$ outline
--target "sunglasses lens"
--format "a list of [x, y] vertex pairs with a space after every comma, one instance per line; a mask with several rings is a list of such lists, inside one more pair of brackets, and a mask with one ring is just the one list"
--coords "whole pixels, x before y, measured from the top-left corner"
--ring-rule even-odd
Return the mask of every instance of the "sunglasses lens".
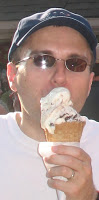
[[66, 61], [66, 65], [69, 70], [76, 72], [83, 72], [86, 68], [87, 64], [86, 61], [83, 60], [78, 58], [71, 58], [73, 59], [69, 59]]
[[34, 58], [34, 64], [38, 67], [44, 68], [43, 69], [52, 67], [53, 66], [55, 62], [55, 58], [49, 55], [36, 55]]

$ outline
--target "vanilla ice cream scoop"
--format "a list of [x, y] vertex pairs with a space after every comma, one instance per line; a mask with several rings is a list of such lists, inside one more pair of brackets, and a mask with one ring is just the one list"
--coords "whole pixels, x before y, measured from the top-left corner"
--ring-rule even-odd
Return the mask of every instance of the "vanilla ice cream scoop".
[[79, 121], [81, 120], [81, 116], [72, 108], [73, 104], [71, 100], [71, 96], [69, 91], [68, 89], [63, 87], [58, 87], [60, 88], [55, 88], [45, 97], [41, 98], [41, 102], [40, 100], [41, 106], [41, 127], [45, 130], [47, 129], [50, 134], [54, 134], [55, 129], [55, 125], [58, 124], [65, 123], [63, 122]]
[[[67, 88], [60, 87], [59, 88], [55, 88], [46, 96], [42, 98], [41, 99], [40, 104], [41, 102], [41, 124], [42, 128], [45, 128], [46, 127], [45, 123], [46, 119], [48, 119], [53, 111], [55, 111], [56, 112], [59, 106], [60, 106], [64, 107], [68, 105], [72, 105], [72, 103], [70, 99], [70, 94], [69, 90], [65, 89]], [[51, 117], [55, 118], [57, 117], [53, 116]], [[50, 120], [53, 121], [53, 120], [54, 119]]]

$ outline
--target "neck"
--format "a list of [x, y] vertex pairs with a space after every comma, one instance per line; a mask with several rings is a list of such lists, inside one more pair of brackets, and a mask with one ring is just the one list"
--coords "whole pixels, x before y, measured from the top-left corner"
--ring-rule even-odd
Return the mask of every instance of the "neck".
[[18, 124], [18, 125], [23, 133], [25, 134], [29, 137], [33, 139], [41, 142], [45, 141], [45, 137], [44, 132], [41, 127], [40, 124], [40, 119], [39, 121], [34, 118], [29, 117], [31, 116], [25, 115], [22, 113], [17, 113], [16, 116], [16, 120]]

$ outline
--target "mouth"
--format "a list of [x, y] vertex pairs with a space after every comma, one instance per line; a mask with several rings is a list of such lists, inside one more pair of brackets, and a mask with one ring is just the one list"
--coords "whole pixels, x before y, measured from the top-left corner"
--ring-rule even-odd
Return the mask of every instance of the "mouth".
[[48, 95], [51, 91], [52, 90], [56, 87], [52, 87], [54, 88], [46, 89], [42, 92], [42, 97], [44, 97]]

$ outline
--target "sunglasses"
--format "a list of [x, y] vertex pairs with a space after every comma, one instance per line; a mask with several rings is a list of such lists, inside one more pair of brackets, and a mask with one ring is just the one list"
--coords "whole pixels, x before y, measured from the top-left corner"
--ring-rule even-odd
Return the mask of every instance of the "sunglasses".
[[25, 58], [15, 63], [15, 65], [17, 65], [22, 62], [29, 60], [27, 59], [31, 59], [33, 60], [33, 64], [38, 67], [44, 69], [53, 67], [57, 61], [63, 61], [65, 65], [66, 68], [71, 71], [76, 72], [82, 72], [86, 69], [87, 65], [88, 65], [86, 61], [80, 58], [75, 58], [77, 57], [66, 59], [68, 60], [58, 59], [53, 57], [53, 56], [46, 54], [35, 54], [35, 55], [28, 57]]

